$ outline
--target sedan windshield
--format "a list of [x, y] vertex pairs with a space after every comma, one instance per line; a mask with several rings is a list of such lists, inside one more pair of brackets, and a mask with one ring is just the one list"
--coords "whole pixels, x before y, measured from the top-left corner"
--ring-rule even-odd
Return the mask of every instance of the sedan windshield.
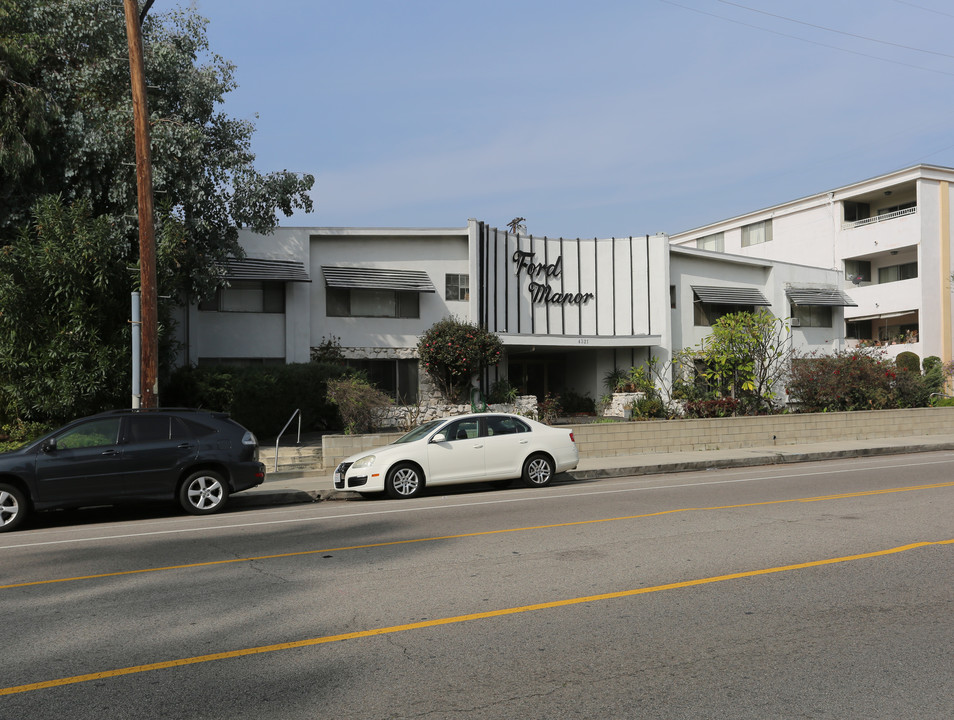
[[423, 438], [438, 426], [446, 420], [439, 419], [430, 421], [419, 426], [393, 442], [393, 444], [398, 444], [412, 442]]

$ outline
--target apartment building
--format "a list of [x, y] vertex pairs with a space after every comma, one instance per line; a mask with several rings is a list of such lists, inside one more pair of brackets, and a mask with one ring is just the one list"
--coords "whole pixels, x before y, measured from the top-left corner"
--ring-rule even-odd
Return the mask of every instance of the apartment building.
[[[921, 357], [938, 356], [946, 362], [952, 360], [951, 234], [953, 169], [922, 164], [669, 236], [673, 245], [783, 262], [795, 262], [837, 270], [840, 288], [856, 305], [844, 305], [844, 335], [848, 346], [878, 346], [892, 357], [907, 349]], [[807, 307], [792, 291], [789, 315], [794, 326], [805, 327], [839, 321], [822, 306]]]

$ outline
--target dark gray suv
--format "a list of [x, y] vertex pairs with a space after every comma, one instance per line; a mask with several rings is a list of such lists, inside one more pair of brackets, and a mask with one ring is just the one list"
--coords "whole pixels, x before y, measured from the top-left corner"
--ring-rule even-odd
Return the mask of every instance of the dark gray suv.
[[264, 481], [265, 467], [258, 459], [258, 443], [254, 435], [226, 414], [188, 409], [115, 410], [75, 421], [12, 452], [0, 453], [0, 532], [14, 530], [31, 511], [121, 503], [133, 500], [176, 500], [190, 514], [208, 514], [222, 510], [230, 494], [257, 486]]

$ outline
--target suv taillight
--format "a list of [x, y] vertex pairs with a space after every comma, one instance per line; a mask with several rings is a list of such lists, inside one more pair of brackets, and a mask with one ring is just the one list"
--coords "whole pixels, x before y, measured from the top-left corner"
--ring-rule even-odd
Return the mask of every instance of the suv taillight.
[[570, 431], [569, 435], [571, 442], [575, 443], [575, 439], [573, 431]]
[[241, 445], [252, 448], [254, 461], [258, 459], [258, 442], [254, 434], [250, 431], [246, 431], [243, 436]]

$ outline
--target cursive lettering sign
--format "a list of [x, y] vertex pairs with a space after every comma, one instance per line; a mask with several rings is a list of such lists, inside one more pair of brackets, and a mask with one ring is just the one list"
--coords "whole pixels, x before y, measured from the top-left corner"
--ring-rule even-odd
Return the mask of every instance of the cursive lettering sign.
[[547, 282], [539, 282], [538, 279], [558, 278], [562, 277], [563, 267], [561, 254], [553, 263], [536, 263], [532, 261], [536, 253], [526, 251], [516, 250], [512, 257], [517, 278], [524, 272], [530, 280], [528, 287], [530, 291], [531, 303], [538, 303], [560, 305], [577, 305], [584, 304], [595, 297], [594, 293], [568, 292], [556, 292]]

